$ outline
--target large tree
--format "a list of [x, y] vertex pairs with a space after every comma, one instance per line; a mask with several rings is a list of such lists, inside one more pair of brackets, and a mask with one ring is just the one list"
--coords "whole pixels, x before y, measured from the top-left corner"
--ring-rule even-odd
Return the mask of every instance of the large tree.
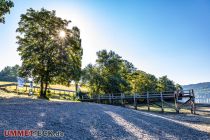
[[131, 91], [131, 87], [129, 81], [128, 82], [129, 74], [133, 71], [135, 70], [134, 66], [129, 62], [122, 59], [119, 55], [112, 51], [107, 52], [106, 50], [103, 50], [96, 53], [98, 57], [96, 61], [96, 65], [89, 65], [84, 69], [83, 73], [84, 73], [83, 77], [83, 81], [90, 87], [91, 91], [91, 92], [98, 93], [118, 93]]
[[89, 87], [90, 91], [92, 94], [95, 93], [104, 93], [103, 89], [101, 88], [103, 87], [105, 83], [104, 78], [100, 72], [99, 68], [95, 65], [90, 64], [88, 65], [83, 69], [82, 78], [83, 83], [87, 85]]
[[132, 74], [130, 82], [132, 83], [132, 91], [135, 93], [139, 93], [148, 92], [146, 91], [152, 92], [156, 91], [157, 83], [157, 78], [153, 75], [147, 73], [143, 71], [137, 70], [139, 71], [137, 71], [133, 73]]
[[14, 3], [10, 0], [0, 0], [0, 23], [5, 23], [5, 14], [10, 13], [10, 9], [14, 6]]
[[183, 88], [180, 84], [176, 84], [175, 87], [177, 91], [183, 90]]
[[166, 76], [163, 76], [159, 78], [158, 81], [157, 87], [157, 91], [161, 92], [166, 91], [171, 91], [169, 92], [174, 91], [176, 90], [176, 88], [174, 82], [171, 80]]
[[20, 75], [26, 77], [32, 76], [36, 82], [40, 82], [40, 96], [46, 97], [46, 93], [49, 83], [55, 80], [62, 79], [66, 81], [73, 80], [78, 81], [80, 74], [82, 54], [81, 42], [79, 29], [76, 26], [71, 29], [67, 28], [70, 21], [65, 20], [59, 17], [57, 17], [55, 11], [49, 11], [43, 8], [39, 12], [31, 8], [27, 10], [26, 14], [22, 14], [17, 31], [20, 34], [17, 36], [19, 47], [17, 49], [21, 57], [22, 61], [22, 65], [20, 69]]
[[[75, 27], [73, 27], [70, 34], [71, 36], [69, 39], [65, 38], [63, 38], [62, 43], [63, 46], [69, 45], [70, 48], [66, 49], [68, 50], [67, 54], [68, 52], [69, 57], [66, 57], [62, 55], [63, 58], [60, 58], [62, 64], [61, 67], [60, 71], [62, 71], [59, 75], [53, 78], [53, 80], [56, 84], [57, 83], [64, 85], [69, 85], [71, 81], [74, 81], [75, 83], [75, 88], [77, 92], [78, 85], [79, 79], [80, 81], [82, 60], [83, 51], [81, 47], [80, 31], [79, 28]], [[65, 65], [65, 67], [62, 66], [63, 65]], [[66, 61], [63, 60], [64, 58]]]

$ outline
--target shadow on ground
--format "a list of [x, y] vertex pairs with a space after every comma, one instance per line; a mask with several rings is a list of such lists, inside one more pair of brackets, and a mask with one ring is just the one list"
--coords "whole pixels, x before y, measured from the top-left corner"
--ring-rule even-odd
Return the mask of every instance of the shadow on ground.
[[28, 129], [31, 130], [46, 130], [61, 131], [64, 133], [64, 137], [60, 138], [34, 137], [26, 138], [29, 139], [60, 139], [77, 140], [108, 139], [106, 140], [115, 139], [121, 140], [124, 139], [129, 139], [133, 140], [142, 139], [210, 139], [210, 137], [208, 133], [204, 131], [201, 131], [173, 120], [167, 119], [146, 113], [133, 110], [117, 106], [105, 105], [90, 103], [64, 102], [51, 102], [44, 100], [37, 100], [25, 98], [12, 98], [8, 99], [2, 98], [0, 100], [0, 108], [1, 112], [0, 117], [0, 139], [6, 139], [3, 135], [3, 130], [15, 130], [13, 129], [22, 130]]

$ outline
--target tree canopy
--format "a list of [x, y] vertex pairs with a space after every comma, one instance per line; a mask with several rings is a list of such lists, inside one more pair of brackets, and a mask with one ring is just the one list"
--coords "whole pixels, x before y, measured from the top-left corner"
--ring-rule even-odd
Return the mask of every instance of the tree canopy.
[[169, 79], [168, 78], [167, 76], [163, 76], [159, 78], [157, 85], [157, 91], [161, 92], [166, 91], [175, 91], [176, 89], [175, 85], [173, 81]]
[[19, 65], [14, 65], [16, 66], [6, 66], [2, 71], [1, 69], [0, 76], [0, 81], [1, 81], [16, 82], [17, 80], [18, 73], [19, 67]]
[[82, 79], [90, 88], [92, 93], [117, 93], [129, 91], [131, 88], [131, 86], [128, 80], [128, 74], [135, 70], [134, 66], [129, 62], [125, 60], [122, 59], [119, 55], [112, 51], [108, 52], [105, 50], [103, 50], [96, 53], [98, 57], [95, 65], [89, 64], [83, 71], [83, 75]]
[[134, 71], [136, 72], [132, 73], [131, 81], [130, 81], [132, 85], [132, 91], [136, 93], [140, 93], [149, 91], [150, 92], [155, 92], [157, 88], [157, 84], [158, 80], [155, 76], [147, 73], [143, 71], [137, 70], [139, 71]]
[[0, 0], [0, 23], [5, 23], [5, 14], [10, 13], [10, 10], [13, 6], [14, 8], [14, 3], [10, 0]]
[[82, 79], [83, 83], [87, 85], [89, 87], [90, 91], [93, 94], [114, 93], [141, 93], [149, 91], [150, 92], [173, 91], [177, 90], [175, 89], [181, 87], [180, 85], [175, 86], [173, 81], [167, 78], [167, 76], [162, 76], [164, 77], [157, 78], [153, 75], [140, 70], [137, 70], [132, 63], [131, 63], [126, 60], [122, 59], [122, 57], [112, 51], [107, 52], [106, 50], [102, 50], [102, 51], [97, 52], [97, 56], [96, 63], [95, 65], [90, 64], [86, 66], [83, 70]]
[[43, 8], [39, 12], [31, 8], [27, 10], [26, 14], [22, 14], [17, 31], [19, 34], [17, 37], [17, 43], [19, 44], [18, 51], [22, 61], [22, 65], [20, 69], [20, 76], [27, 77], [33, 77], [35, 81], [40, 83], [40, 96], [46, 97], [46, 91], [49, 84], [54, 81], [65, 81], [74, 80], [78, 81], [80, 76], [81, 68], [82, 50], [81, 45], [80, 32], [79, 28], [75, 27], [71, 29], [67, 28], [70, 21], [57, 17], [55, 11], [49, 11]]

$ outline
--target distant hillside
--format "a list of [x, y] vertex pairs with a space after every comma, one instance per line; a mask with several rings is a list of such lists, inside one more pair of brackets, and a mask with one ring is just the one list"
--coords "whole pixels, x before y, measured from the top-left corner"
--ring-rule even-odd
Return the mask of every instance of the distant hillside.
[[184, 90], [185, 88], [186, 90], [189, 89], [203, 89], [210, 88], [210, 82], [203, 82], [205, 83], [192, 84], [188, 85], [184, 85], [182, 86]]

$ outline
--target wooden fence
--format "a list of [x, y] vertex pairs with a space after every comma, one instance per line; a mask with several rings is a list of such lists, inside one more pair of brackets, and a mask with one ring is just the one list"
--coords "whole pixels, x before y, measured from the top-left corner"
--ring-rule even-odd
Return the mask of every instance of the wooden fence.
[[[47, 88], [47, 90], [51, 90], [54, 91], [54, 94], [56, 91], [61, 92], [67, 93], [65, 92], [70, 93], [75, 93], [75, 91], [71, 90], [60, 89], [54, 88]], [[11, 83], [13, 84], [8, 84], [0, 85], [0, 88], [4, 88], [12, 86], [16, 86], [16, 90], [18, 90], [18, 85], [15, 83]], [[40, 87], [38, 86], [33, 86], [33, 92], [34, 92], [40, 89]], [[26, 88], [26, 92], [28, 88], [29, 90], [30, 86], [28, 85], [23, 85], [25, 86], [22, 86]]]
[[[136, 93], [132, 95], [127, 95], [123, 93], [117, 94], [113, 94], [97, 95], [89, 97], [87, 96], [83, 96], [81, 97], [81, 101], [90, 102], [103, 103], [114, 104], [115, 101], [119, 101], [122, 106], [125, 106], [126, 103], [133, 104], [134, 108], [137, 109], [137, 107], [143, 103], [144, 103], [147, 105], [148, 111], [150, 111], [150, 107], [151, 105], [155, 105], [161, 108], [161, 111], [164, 112], [164, 107], [168, 107], [173, 108], [178, 114], [181, 108], [182, 109], [187, 106], [190, 106], [191, 110], [191, 113], [195, 114], [195, 98], [194, 91], [192, 90], [183, 90], [185, 91], [174, 92], [170, 92], [150, 93], [148, 92], [140, 94]], [[184, 97], [185, 101], [181, 101]]]
[[[174, 92], [167, 92], [153, 93], [149, 92], [138, 94], [140, 93], [136, 93], [132, 95], [128, 94], [121, 93], [119, 94], [110, 94], [98, 95], [92, 96], [90, 97], [86, 95], [82, 95], [80, 100], [84, 102], [92, 102], [101, 103], [114, 104], [117, 102], [124, 106], [127, 104], [133, 104], [134, 108], [137, 109], [139, 105], [146, 104], [149, 112], [150, 110], [151, 105], [155, 105], [159, 107], [163, 113], [165, 107], [168, 107], [174, 109], [179, 114], [180, 110], [186, 107], [190, 107], [191, 113], [195, 114], [195, 108], [196, 110], [195, 103], [195, 97], [194, 90], [182, 90], [184, 91]], [[55, 91], [71, 93], [71, 92], [75, 93], [75, 91], [69, 90], [60, 89], [52, 88], [48, 88], [48, 90], [53, 90], [55, 94]], [[16, 91], [17, 89], [17, 84], [13, 83], [15, 84], [10, 84], [0, 85], [0, 88], [4, 88], [10, 86], [16, 86]], [[36, 86], [32, 86], [34, 91], [40, 88], [41, 87]], [[29, 85], [23, 85], [25, 86], [27, 92], [27, 88], [29, 88]]]

